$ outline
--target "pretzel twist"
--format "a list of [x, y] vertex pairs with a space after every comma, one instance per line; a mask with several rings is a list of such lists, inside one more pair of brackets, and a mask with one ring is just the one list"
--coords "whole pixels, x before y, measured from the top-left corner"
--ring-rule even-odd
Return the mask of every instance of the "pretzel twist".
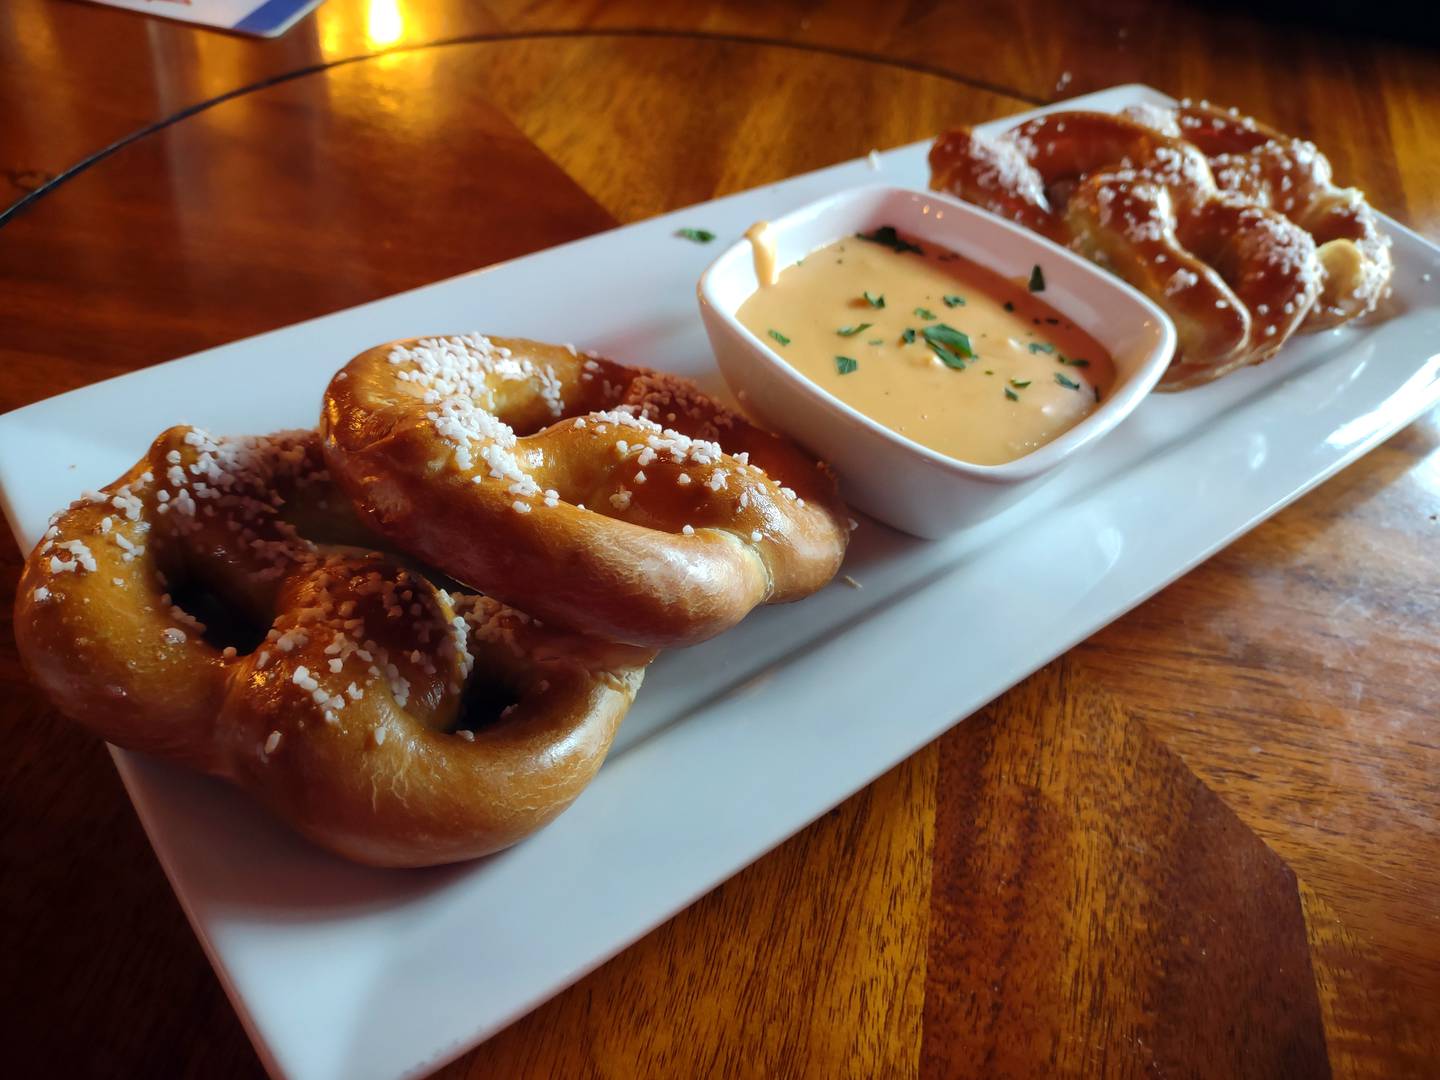
[[1323, 272], [1322, 292], [1301, 327], [1305, 331], [1329, 329], [1372, 312], [1386, 293], [1393, 270], [1390, 238], [1381, 230], [1377, 214], [1359, 189], [1336, 186], [1330, 162], [1312, 142], [1289, 136], [1251, 118], [1204, 103], [1182, 102], [1171, 109], [1151, 105], [1131, 107], [1125, 114], [1147, 126], [1190, 142], [1206, 155], [1220, 189], [1281, 213], [1313, 237]]
[[1321, 269], [1311, 236], [1283, 215], [1221, 189], [1203, 152], [1188, 142], [1126, 118], [1100, 113], [1061, 111], [1033, 119], [992, 140], [962, 129], [943, 136], [931, 149], [932, 186], [1009, 217], [1112, 268], [1159, 304], [1176, 322], [1179, 339], [1178, 355], [1159, 385], [1167, 390], [1201, 383], [1271, 356], [1304, 321], [1320, 293]]
[[[450, 593], [392, 556], [378, 553], [328, 478], [315, 433], [293, 432], [264, 438], [216, 440], [190, 427], [167, 430], [125, 476], [60, 513], [26, 563], [19, 588], [14, 629], [21, 655], [36, 680], [65, 714], [113, 743], [182, 763], [239, 784], [313, 841], [358, 861], [387, 866], [426, 865], [476, 857], [511, 844], [562, 812], [596, 772], [641, 681], [650, 654], [561, 634], [487, 597]], [[511, 702], [497, 722], [482, 724], [469, 703], [489, 698]]]
[[829, 582], [841, 564], [849, 532], [832, 475], [788, 442], [756, 428], [682, 379], [583, 355], [565, 347], [476, 335], [395, 342], [363, 352], [335, 377], [325, 394], [321, 429], [330, 470], [376, 531], [459, 580], [555, 623], [608, 640], [652, 647], [692, 644], [730, 627], [758, 604], [798, 600]]

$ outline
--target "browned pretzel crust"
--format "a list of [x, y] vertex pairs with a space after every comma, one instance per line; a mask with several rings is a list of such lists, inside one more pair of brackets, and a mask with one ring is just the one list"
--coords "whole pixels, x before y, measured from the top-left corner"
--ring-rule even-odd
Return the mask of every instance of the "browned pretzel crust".
[[[561, 813], [595, 774], [640, 683], [650, 654], [561, 633], [486, 597], [448, 592], [394, 557], [357, 545], [369, 543], [325, 471], [315, 432], [218, 441], [190, 427], [167, 430], [127, 475], [60, 512], [24, 567], [15, 613], [16, 644], [36, 681], [66, 715], [118, 745], [161, 756], [227, 779], [250, 792], [313, 841], [360, 862], [413, 867], [470, 858], [508, 846]], [[466, 692], [509, 702], [501, 717], [483, 725], [460, 713]], [[256, 624], [255, 640], [221, 645], [217, 617]], [[203, 594], [209, 599], [189, 611], [180, 603]]]
[[326, 392], [321, 430], [329, 469], [376, 531], [455, 578], [551, 622], [608, 640], [653, 647], [693, 644], [729, 628], [758, 604], [796, 600], [818, 590], [837, 573], [850, 531], [830, 473], [787, 441], [762, 431], [710, 399], [686, 380], [575, 353], [567, 347], [473, 335], [394, 342], [362, 353], [335, 377]]
[[1390, 238], [1381, 230], [1378, 215], [1358, 189], [1336, 186], [1329, 161], [1312, 142], [1288, 136], [1234, 110], [1224, 110], [1204, 102], [1185, 101], [1170, 109], [1147, 106], [1131, 107], [1126, 114], [1139, 122], [1192, 143], [1207, 156], [1218, 186], [1255, 204], [1278, 211], [1312, 235], [1323, 271], [1322, 292], [1300, 328], [1304, 331], [1328, 329], [1372, 313], [1387, 291], [1393, 270]]
[[942, 137], [931, 149], [932, 186], [1011, 218], [1108, 266], [1145, 293], [1174, 319], [1180, 336], [1177, 354], [1160, 387], [1176, 389], [1205, 382], [1273, 355], [1314, 312], [1327, 278], [1327, 267], [1305, 227], [1250, 191], [1218, 183], [1205, 152], [1176, 132], [1108, 113], [1055, 112], [1030, 120], [994, 139], [961, 128]]

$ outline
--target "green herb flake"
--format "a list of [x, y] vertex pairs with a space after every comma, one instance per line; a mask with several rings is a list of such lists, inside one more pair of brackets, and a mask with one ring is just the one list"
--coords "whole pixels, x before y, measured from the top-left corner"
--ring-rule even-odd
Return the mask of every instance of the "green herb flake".
[[966, 302], [963, 298], [957, 295], [948, 295], [943, 297], [943, 301], [947, 307], [953, 308], [959, 306], [964, 306]]
[[881, 245], [890, 248], [898, 253], [912, 252], [918, 254], [923, 254], [923, 249], [917, 244], [907, 241], [900, 237], [894, 226], [884, 224], [870, 234], [856, 233], [857, 238]]
[[946, 366], [958, 371], [964, 371], [967, 366], [965, 359], [944, 345], [933, 342], [928, 342], [929, 346], [936, 355]]
[[1036, 293], [1045, 291], [1046, 283], [1042, 269], [1039, 264], [1034, 264], [1028, 283], [1029, 292]]
[[1095, 402], [1098, 404], [1101, 399], [1101, 393], [1098, 384], [1092, 387]]
[[930, 310], [922, 307], [918, 307], [913, 311], [917, 317], [928, 320], [934, 320], [938, 317]]
[[1067, 389], [1076, 390], [1080, 389], [1080, 384], [1071, 380], [1060, 372], [1056, 372], [1054, 377], [1056, 382]]
[[885, 306], [885, 299], [883, 294], [875, 295], [865, 290], [862, 294], [871, 307], [882, 310]]
[[1014, 392], [1015, 391], [1007, 387], [1003, 390], [1006, 398], [1012, 401], [1019, 401], [1019, 395]]
[[1015, 306], [1011, 301], [1006, 301], [1003, 306], [1004, 310], [1008, 312], [1015, 312]]
[[914, 343], [916, 336], [916, 331], [912, 328], [908, 328], [903, 331], [901, 336], [904, 343], [909, 344]]
[[876, 338], [874, 339], [869, 339], [867, 344], [873, 346], [881, 345], [885, 342], [883, 338]]
[[836, 335], [844, 337], [851, 337], [871, 327], [873, 323], [863, 323], [856, 325], [843, 327], [836, 330]]
[[956, 352], [968, 359], [976, 358], [969, 336], [965, 333], [942, 323], [933, 326], [925, 327], [922, 332], [928, 344], [934, 347], [938, 344]]
[[1050, 354], [1055, 353], [1055, 345], [1046, 343], [1033, 342], [1028, 345], [1029, 351], [1033, 354], [1043, 353]]
[[994, 374], [993, 369], [986, 369], [984, 373], [988, 376], [993, 376]]
[[1070, 359], [1063, 356], [1059, 357], [1060, 363], [1079, 368], [1085, 368], [1091, 365], [1087, 359], [1080, 358]]
[[686, 239], [699, 244], [706, 244], [711, 242], [716, 238], [716, 234], [708, 230], [691, 228], [682, 228], [676, 231], [675, 235], [680, 238]]
[[1018, 389], [1023, 389], [1031, 385], [1031, 380], [1024, 380], [1010, 379], [1010, 385]]
[[770, 329], [767, 334], [782, 346], [787, 346], [791, 343], [791, 339], [775, 329]]
[[835, 360], [836, 368], [838, 373], [843, 376], [854, 372], [859, 367], [857, 359], [844, 356], [836, 355]]

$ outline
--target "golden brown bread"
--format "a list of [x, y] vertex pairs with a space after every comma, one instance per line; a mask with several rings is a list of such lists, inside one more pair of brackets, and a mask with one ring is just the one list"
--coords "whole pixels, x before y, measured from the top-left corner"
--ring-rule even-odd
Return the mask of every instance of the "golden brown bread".
[[932, 186], [1018, 221], [1105, 264], [1149, 296], [1174, 319], [1180, 336], [1177, 356], [1160, 383], [1162, 389], [1177, 389], [1205, 382], [1273, 355], [1308, 317], [1321, 293], [1325, 270], [1310, 233], [1267, 203], [1218, 184], [1204, 152], [1188, 141], [1125, 117], [1079, 111], [1046, 114], [990, 140], [962, 128], [943, 136], [931, 149]]
[[713, 401], [686, 380], [575, 353], [567, 347], [475, 335], [394, 342], [362, 353], [335, 376], [326, 392], [321, 428], [329, 470], [377, 533], [460, 581], [551, 622], [608, 640], [653, 647], [693, 644], [729, 628], [757, 605], [800, 599], [826, 584], [838, 570], [848, 539], [848, 520], [830, 473], [787, 441], [763, 431]]
[[550, 628], [487, 597], [450, 593], [404, 562], [366, 547], [370, 542], [326, 474], [314, 432], [220, 441], [183, 426], [166, 431], [127, 475], [60, 512], [24, 567], [14, 616], [17, 645], [34, 678], [65, 714], [116, 744], [177, 761], [239, 784], [320, 845], [359, 861], [386, 866], [418, 866], [476, 857], [509, 845], [561, 813], [596, 773], [652, 654], [596, 642]]
[[1337, 187], [1329, 161], [1313, 143], [1286, 135], [1232, 109], [1224, 110], [1205, 102], [1183, 101], [1174, 107], [1138, 106], [1126, 110], [1127, 117], [1189, 142], [1206, 155], [1218, 186], [1250, 202], [1280, 212], [1312, 236], [1322, 268], [1322, 292], [1301, 326], [1304, 331], [1327, 329], [1371, 313], [1387, 291], [1393, 268], [1389, 237], [1381, 230], [1378, 216], [1359, 189]]

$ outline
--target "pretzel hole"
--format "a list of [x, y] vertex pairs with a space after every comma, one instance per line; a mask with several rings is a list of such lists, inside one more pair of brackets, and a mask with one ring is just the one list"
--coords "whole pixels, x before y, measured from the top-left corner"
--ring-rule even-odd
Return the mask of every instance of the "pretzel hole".
[[519, 690], [507, 682], [488, 674], [481, 674], [470, 679], [463, 692], [452, 733], [464, 730], [478, 732], [499, 722], [505, 710], [519, 703], [520, 695]]
[[171, 602], [204, 624], [203, 640], [218, 651], [233, 646], [239, 655], [246, 655], [258, 648], [265, 638], [269, 627], [246, 613], [242, 608], [218, 593], [198, 577], [187, 577], [170, 586]]
[[1045, 195], [1049, 206], [1059, 212], [1063, 212], [1079, 185], [1079, 180], [1075, 177], [1060, 177], [1045, 186]]

